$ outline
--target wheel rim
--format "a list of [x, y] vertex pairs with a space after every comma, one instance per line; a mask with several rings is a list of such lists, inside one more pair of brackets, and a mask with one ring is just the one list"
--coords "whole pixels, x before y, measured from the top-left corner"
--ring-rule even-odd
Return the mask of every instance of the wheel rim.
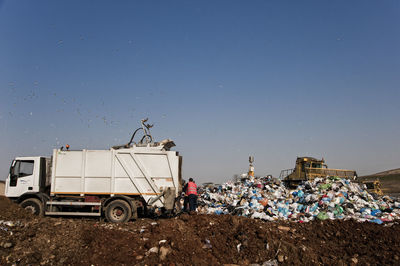
[[36, 210], [34, 206], [27, 206], [26, 205], [25, 210], [31, 211], [29, 212], [33, 212], [31, 213], [34, 214], [36, 213]]
[[118, 206], [114, 208], [113, 209], [111, 213], [112, 218], [116, 220], [120, 221], [124, 219], [126, 214], [125, 210], [122, 207]]

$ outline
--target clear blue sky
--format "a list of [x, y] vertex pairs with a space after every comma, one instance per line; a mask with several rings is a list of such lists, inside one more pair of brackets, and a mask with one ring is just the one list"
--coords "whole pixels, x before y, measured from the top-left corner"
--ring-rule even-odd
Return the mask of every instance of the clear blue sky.
[[113, 145], [126, 143], [141, 118], [148, 117], [155, 126], [153, 130], [156, 139], [172, 138], [183, 156], [184, 178], [193, 177], [200, 182], [211, 181], [220, 182], [248, 170], [248, 155], [255, 155], [256, 174], [279, 174], [280, 170], [293, 167], [296, 156], [324, 157], [330, 167], [355, 169], [360, 175], [400, 167], [400, 1], [114, 1], [0, 1], [0, 179], [5, 179], [10, 162], [15, 156], [50, 155], [53, 148], [69, 143], [74, 149], [107, 149]]

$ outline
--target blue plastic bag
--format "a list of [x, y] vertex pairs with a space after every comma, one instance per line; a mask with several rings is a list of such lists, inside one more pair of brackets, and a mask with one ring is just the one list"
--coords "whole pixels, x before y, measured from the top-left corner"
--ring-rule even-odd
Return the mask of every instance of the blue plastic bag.
[[374, 220], [370, 220], [370, 222], [377, 223], [377, 224], [381, 224], [384, 222], [382, 220], [378, 219], [372, 219]]
[[381, 213], [381, 211], [377, 209], [375, 209], [371, 211], [371, 215], [376, 216]]

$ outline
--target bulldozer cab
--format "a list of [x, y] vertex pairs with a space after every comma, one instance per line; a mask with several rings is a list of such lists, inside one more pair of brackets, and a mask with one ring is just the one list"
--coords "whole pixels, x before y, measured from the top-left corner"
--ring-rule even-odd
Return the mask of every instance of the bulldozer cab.
[[[295, 168], [291, 169], [283, 170], [280, 175], [280, 178], [284, 180], [289, 184], [296, 185], [300, 182], [304, 180], [308, 180], [310, 177], [310, 172], [314, 172], [314, 173], [318, 172], [318, 169], [327, 168], [324, 159], [320, 160], [317, 159], [312, 157], [297, 157], [295, 165]], [[314, 171], [310, 171], [314, 169], [316, 169]]]
[[[295, 168], [293, 169], [292, 178], [297, 179], [307, 179], [308, 174], [309, 170], [314, 169], [318, 169], [327, 168], [324, 159], [320, 160], [310, 157], [298, 157], [296, 160]], [[316, 172], [318, 171], [313, 171]]]
[[302, 173], [305, 178], [306, 176], [307, 170], [312, 169], [318, 169], [327, 168], [324, 159], [320, 160], [310, 157], [298, 157], [296, 161], [296, 167], [301, 167], [301, 173]]
[[280, 178], [286, 182], [288, 186], [297, 186], [300, 182], [308, 180], [312, 180], [318, 177], [335, 176], [346, 178], [352, 178], [356, 176], [356, 172], [352, 170], [334, 169], [329, 169], [325, 162], [323, 158], [321, 160], [311, 157], [297, 157], [295, 167], [294, 169], [288, 169], [281, 172]]

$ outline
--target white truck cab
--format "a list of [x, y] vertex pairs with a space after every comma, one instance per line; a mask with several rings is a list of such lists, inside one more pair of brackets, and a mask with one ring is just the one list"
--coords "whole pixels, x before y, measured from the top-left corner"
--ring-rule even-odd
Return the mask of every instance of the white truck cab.
[[13, 160], [11, 165], [9, 174], [6, 181], [5, 192], [6, 197], [12, 198], [16, 198], [26, 193], [34, 193], [39, 192], [44, 189], [45, 184], [40, 184], [41, 178], [41, 163], [43, 167], [45, 164], [45, 158], [41, 157], [18, 157]]

